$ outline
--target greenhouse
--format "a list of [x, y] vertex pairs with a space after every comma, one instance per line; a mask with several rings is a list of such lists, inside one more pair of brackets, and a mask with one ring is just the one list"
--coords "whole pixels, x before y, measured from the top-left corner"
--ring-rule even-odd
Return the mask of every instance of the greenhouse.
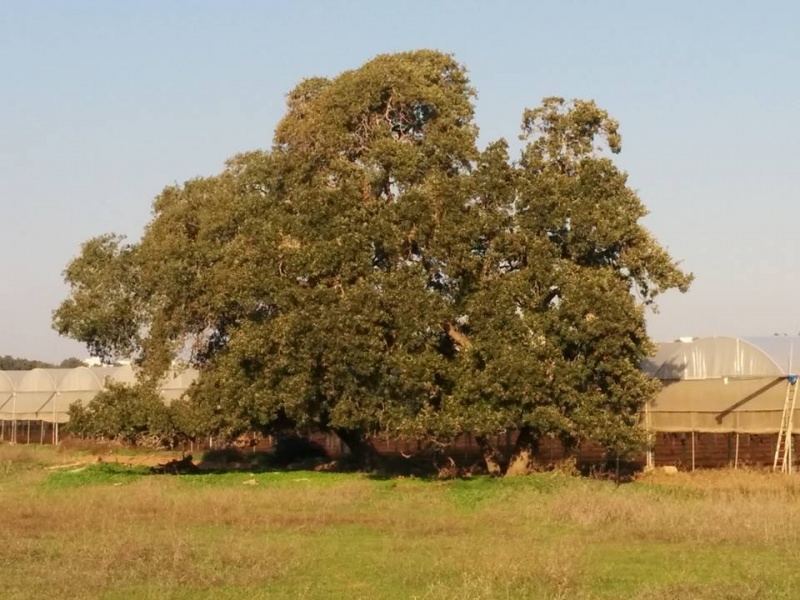
[[[654, 453], [662, 456], [662, 462], [683, 462], [694, 467], [696, 460], [708, 461], [711, 454], [715, 454], [714, 465], [726, 462], [735, 465], [739, 464], [740, 440], [746, 445], [746, 460], [753, 463], [772, 464], [783, 439], [788, 439], [788, 467], [791, 471], [793, 438], [792, 425], [799, 407], [794, 405], [796, 375], [800, 366], [800, 337], [774, 336], [750, 338], [718, 337], [685, 339], [670, 343], [660, 344], [655, 357], [646, 361], [643, 368], [650, 375], [659, 379], [663, 385], [656, 398], [645, 406], [644, 424], [656, 439]], [[669, 441], [674, 445], [677, 438], [683, 446], [684, 454], [679, 460], [674, 450], [670, 455]], [[647, 458], [649, 464], [654, 465], [652, 451]]]
[[[28, 371], [0, 371], [0, 439], [10, 439], [14, 441], [31, 441], [31, 423], [35, 423], [33, 439], [58, 441], [58, 424], [68, 421], [69, 406], [77, 402], [88, 403], [111, 382], [130, 384], [135, 383], [135, 373], [131, 365], [117, 367], [79, 367], [71, 369], [35, 369]], [[196, 377], [196, 372], [192, 370], [171, 372], [162, 385], [161, 392], [164, 401], [168, 403], [182, 396]], [[19, 427], [21, 422], [26, 432], [24, 440], [20, 440]]]
[[655, 357], [645, 363], [645, 371], [662, 381], [663, 387], [659, 394], [647, 407], [648, 426], [652, 431], [669, 432], [694, 432], [767, 434], [778, 432], [791, 376], [800, 360], [800, 337], [743, 338], [723, 337], [704, 338], [661, 344]]

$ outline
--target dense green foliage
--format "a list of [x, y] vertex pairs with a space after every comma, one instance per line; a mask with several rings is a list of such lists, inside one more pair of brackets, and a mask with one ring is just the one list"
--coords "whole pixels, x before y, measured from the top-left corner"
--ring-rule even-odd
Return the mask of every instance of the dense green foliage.
[[90, 240], [64, 273], [72, 293], [54, 314], [54, 326], [108, 360], [119, 355], [136, 355], [145, 381], [158, 379], [179, 355], [202, 370], [191, 397], [207, 429], [229, 436], [286, 425], [335, 431], [356, 454], [370, 458], [369, 434], [378, 433], [446, 444], [461, 432], [473, 432], [483, 444], [490, 469], [504, 468], [487, 439], [508, 429], [521, 431], [516, 454], [525, 463], [542, 435], [558, 435], [568, 446], [590, 437], [619, 453], [641, 442], [636, 424], [640, 407], [657, 389], [638, 367], [652, 349], [645, 330], [645, 310], [664, 289], [686, 290], [691, 280], [640, 223], [647, 211], [608, 155], [622, 149], [617, 123], [591, 101], [550, 98], [522, 115], [522, 156], [512, 161], [504, 139], [479, 150], [473, 112], [474, 93], [465, 71], [451, 56], [429, 50], [380, 56], [333, 79], [315, 78], [303, 81], [288, 96], [286, 114], [276, 129], [272, 150], [234, 156], [221, 174], [166, 188], [154, 201], [153, 218], [139, 243], [129, 245], [113, 234]]
[[110, 382], [106, 388], [85, 405], [78, 403], [70, 405], [67, 432], [81, 437], [118, 440], [125, 443], [156, 447], [173, 445], [182, 436], [176, 425], [176, 411], [163, 403], [158, 395], [140, 386], [129, 386]]

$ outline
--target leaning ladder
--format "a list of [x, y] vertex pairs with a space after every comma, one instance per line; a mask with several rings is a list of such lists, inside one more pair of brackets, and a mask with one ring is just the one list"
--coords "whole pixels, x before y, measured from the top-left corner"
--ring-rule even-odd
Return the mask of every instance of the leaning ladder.
[[779, 470], [784, 473], [792, 473], [793, 452], [792, 443], [793, 425], [793, 421], [798, 390], [798, 375], [792, 375], [788, 377], [788, 383], [777, 441], [773, 467], [773, 471]]

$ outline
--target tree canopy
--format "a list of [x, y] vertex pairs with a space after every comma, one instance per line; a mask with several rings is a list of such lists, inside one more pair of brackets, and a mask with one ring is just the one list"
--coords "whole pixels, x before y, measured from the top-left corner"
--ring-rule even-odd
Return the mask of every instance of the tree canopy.
[[370, 434], [410, 437], [444, 445], [463, 432], [474, 433], [483, 444], [489, 467], [497, 470], [490, 436], [509, 430], [520, 431], [516, 456], [524, 461], [543, 435], [559, 436], [567, 446], [589, 437], [616, 451], [636, 442], [638, 411], [657, 389], [638, 367], [652, 349], [645, 327], [645, 311], [665, 289], [687, 290], [691, 280], [641, 223], [647, 210], [610, 156], [622, 150], [618, 123], [592, 101], [548, 98], [522, 114], [520, 157], [512, 160], [505, 139], [478, 148], [474, 96], [465, 68], [450, 55], [426, 50], [379, 56], [337, 77], [304, 79], [288, 96], [286, 114], [276, 128], [272, 148], [233, 156], [220, 174], [165, 188], [153, 203], [153, 218], [136, 244], [110, 234], [89, 240], [64, 272], [71, 294], [53, 314], [57, 331], [86, 343], [91, 352], [107, 360], [132, 355], [142, 366], [143, 379], [158, 379], [177, 357], [201, 369], [190, 399], [208, 415], [208, 427], [223, 436], [287, 425], [335, 431], [354, 452], [368, 460]]

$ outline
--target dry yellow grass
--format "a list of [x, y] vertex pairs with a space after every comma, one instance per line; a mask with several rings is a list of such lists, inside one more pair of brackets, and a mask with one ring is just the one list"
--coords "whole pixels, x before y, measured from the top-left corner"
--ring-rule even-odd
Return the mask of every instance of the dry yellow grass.
[[423, 481], [413, 479], [375, 480], [365, 476], [300, 472], [187, 476], [151, 476], [103, 465], [48, 469], [50, 463], [70, 464], [77, 457], [41, 449], [0, 447], [0, 500], [4, 509], [0, 535], [0, 576], [4, 598], [243, 598], [424, 598], [428, 599], [529, 598], [635, 598], [651, 600], [681, 596], [701, 599], [792, 598], [800, 581], [790, 557], [800, 551], [800, 479], [757, 472], [700, 472], [672, 477], [650, 476], [617, 488], [611, 483], [547, 474], [509, 480]]

